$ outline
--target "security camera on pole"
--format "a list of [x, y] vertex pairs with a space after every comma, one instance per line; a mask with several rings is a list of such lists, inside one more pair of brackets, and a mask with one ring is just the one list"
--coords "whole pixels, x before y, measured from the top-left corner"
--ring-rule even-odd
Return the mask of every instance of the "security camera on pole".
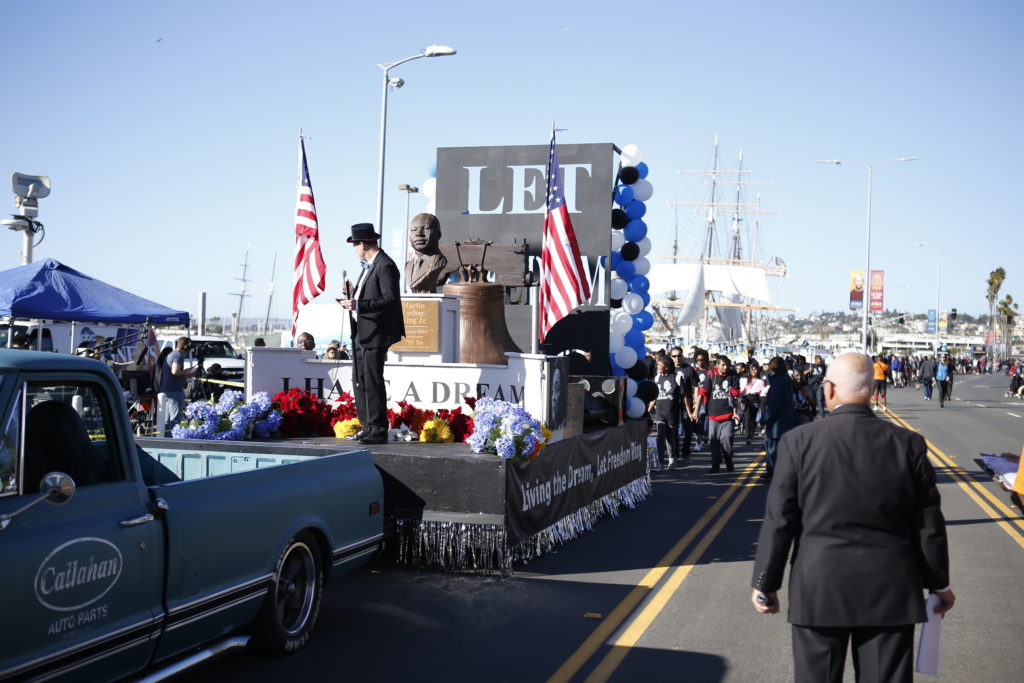
[[13, 231], [23, 231], [23, 249], [21, 255], [22, 265], [32, 264], [32, 250], [42, 239], [34, 244], [35, 234], [43, 232], [43, 224], [35, 219], [38, 215], [38, 199], [47, 197], [50, 192], [51, 186], [49, 177], [14, 173], [12, 177], [12, 188], [15, 194], [14, 205], [18, 213], [12, 214], [12, 219], [0, 220], [0, 225], [6, 226]]

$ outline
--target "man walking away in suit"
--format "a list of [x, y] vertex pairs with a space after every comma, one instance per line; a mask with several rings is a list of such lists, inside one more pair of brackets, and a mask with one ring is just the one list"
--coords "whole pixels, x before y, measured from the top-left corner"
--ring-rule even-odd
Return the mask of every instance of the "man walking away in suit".
[[363, 267], [351, 298], [340, 299], [338, 303], [356, 316], [353, 330], [353, 383], [357, 413], [362, 428], [358, 436], [361, 444], [381, 444], [387, 441], [386, 394], [383, 371], [388, 348], [406, 335], [400, 297], [399, 271], [394, 261], [379, 248], [380, 235], [376, 233], [373, 224], [363, 223], [351, 226], [351, 235], [347, 240], [352, 246]]
[[870, 406], [874, 374], [870, 357], [852, 353], [840, 356], [829, 367], [823, 383], [830, 417], [789, 431], [780, 441], [778, 462], [760, 534], [754, 567], [752, 603], [758, 612], [768, 614], [779, 612], [778, 592], [791, 546], [795, 549], [790, 573], [788, 617], [791, 625], [796, 682], [842, 681], [847, 646], [851, 643], [857, 682], [912, 682], [914, 624], [927, 620], [922, 589], [936, 593], [942, 602], [934, 610], [943, 616], [956, 601], [949, 584], [947, 539], [934, 472], [926, 456], [924, 437], [875, 416]]

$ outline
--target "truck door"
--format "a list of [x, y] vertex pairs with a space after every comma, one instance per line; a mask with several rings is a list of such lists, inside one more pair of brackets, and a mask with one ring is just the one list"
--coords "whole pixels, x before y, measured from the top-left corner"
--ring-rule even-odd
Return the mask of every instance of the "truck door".
[[9, 396], [2, 445], [9, 453], [0, 459], [8, 471], [0, 473], [0, 514], [13, 512], [38, 495], [39, 481], [46, 472], [61, 471], [70, 475], [78, 485], [74, 497], [61, 507], [41, 503], [14, 518], [0, 533], [4, 559], [4, 594], [0, 618], [0, 679], [48, 674], [68, 674], [79, 680], [111, 680], [143, 668], [150, 659], [162, 617], [163, 545], [161, 522], [153, 519], [146, 488], [136, 479], [137, 468], [128, 459], [126, 440], [117, 436], [125, 421], [112, 385], [93, 374], [78, 377], [21, 381], [2, 395]]

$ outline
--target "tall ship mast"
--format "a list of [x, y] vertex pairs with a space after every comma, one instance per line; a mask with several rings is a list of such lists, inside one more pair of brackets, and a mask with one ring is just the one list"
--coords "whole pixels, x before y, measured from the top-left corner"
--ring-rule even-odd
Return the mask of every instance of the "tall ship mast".
[[[757, 260], [757, 249], [760, 230], [760, 216], [779, 212], [762, 209], [760, 194], [755, 202], [744, 201], [744, 188], [749, 185], [772, 185], [768, 182], [747, 180], [751, 170], [745, 169], [742, 151], [735, 169], [720, 168], [719, 139], [716, 135], [711, 169], [678, 171], [685, 175], [707, 175], [708, 201], [676, 201], [667, 203], [676, 207], [676, 235], [671, 256], [653, 256], [650, 276], [652, 297], [664, 292], [672, 292], [668, 300], [654, 300], [654, 311], [671, 339], [687, 338], [689, 343], [726, 346], [742, 344], [751, 346], [760, 341], [754, 312], [770, 310], [790, 310], [772, 304], [767, 278], [773, 276], [785, 276], [785, 264], [778, 258], [767, 261]], [[702, 242], [699, 253], [680, 254], [678, 246], [678, 207], [689, 207], [705, 216]], [[735, 185], [734, 202], [721, 201], [722, 189], [719, 185]], [[725, 216], [731, 217], [730, 228], [725, 236], [718, 228]], [[681, 290], [680, 283], [688, 283], [685, 299], [679, 300], [674, 294]], [[753, 237], [746, 228], [748, 215], [753, 217]], [[723, 179], [734, 174], [736, 180]]]

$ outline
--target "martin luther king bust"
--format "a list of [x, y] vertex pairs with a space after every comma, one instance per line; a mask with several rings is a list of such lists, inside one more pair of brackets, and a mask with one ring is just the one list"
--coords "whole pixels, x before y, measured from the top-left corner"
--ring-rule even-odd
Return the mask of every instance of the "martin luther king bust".
[[408, 290], [414, 293], [435, 293], [438, 287], [444, 284], [447, 267], [447, 260], [438, 247], [441, 235], [439, 220], [433, 214], [422, 213], [415, 216], [408, 227], [409, 242], [416, 255], [404, 264], [404, 272]]

